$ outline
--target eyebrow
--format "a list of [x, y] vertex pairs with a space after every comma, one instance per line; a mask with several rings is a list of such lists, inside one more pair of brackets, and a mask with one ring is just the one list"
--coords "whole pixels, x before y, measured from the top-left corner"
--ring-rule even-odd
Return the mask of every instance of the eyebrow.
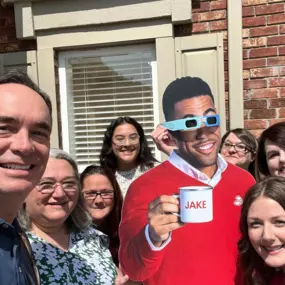
[[[216, 110], [213, 108], [208, 108], [205, 112], [204, 110], [203, 116], [205, 116], [209, 113], [212, 112], [216, 113]], [[187, 114], [183, 116], [183, 120], [185, 118], [197, 117], [197, 115], [191, 114]]]
[[[16, 124], [20, 122], [16, 119], [12, 117], [6, 116], [0, 116], [0, 123], [12, 124]], [[51, 126], [49, 124], [44, 121], [39, 121], [33, 124], [36, 128], [44, 129], [48, 131], [49, 132], [51, 132]]]

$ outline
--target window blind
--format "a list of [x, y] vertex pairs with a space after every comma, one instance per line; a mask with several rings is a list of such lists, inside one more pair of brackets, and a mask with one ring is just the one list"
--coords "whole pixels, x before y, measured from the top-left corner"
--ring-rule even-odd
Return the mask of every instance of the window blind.
[[102, 145], [105, 130], [112, 120], [120, 116], [129, 116], [134, 118], [142, 125], [153, 153], [154, 155], [155, 147], [151, 139], [151, 132], [155, 129], [154, 116], [153, 84], [152, 63], [155, 59], [151, 51], [144, 50], [137, 52], [132, 52], [99, 56], [92, 56], [72, 57], [66, 59], [66, 73], [69, 132], [69, 139], [70, 153], [75, 157], [80, 169], [82, 169], [88, 165], [99, 162], [99, 156]]

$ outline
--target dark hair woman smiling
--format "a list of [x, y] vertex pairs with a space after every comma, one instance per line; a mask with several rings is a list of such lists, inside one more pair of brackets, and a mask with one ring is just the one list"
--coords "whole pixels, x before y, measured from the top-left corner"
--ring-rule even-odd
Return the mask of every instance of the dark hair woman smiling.
[[104, 136], [103, 145], [100, 155], [100, 163], [102, 167], [110, 169], [115, 175], [124, 197], [130, 184], [137, 178], [152, 167], [154, 167], [157, 162], [151, 152], [142, 127], [136, 120], [130, 117], [119, 117], [111, 122], [106, 131]]

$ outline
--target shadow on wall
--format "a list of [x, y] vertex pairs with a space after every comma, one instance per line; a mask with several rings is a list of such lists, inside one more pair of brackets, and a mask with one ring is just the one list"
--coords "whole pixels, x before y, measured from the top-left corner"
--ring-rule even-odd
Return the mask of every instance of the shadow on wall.
[[[91, 0], [54, 0], [51, 6], [50, 3], [44, 7], [46, 8], [41, 10], [36, 12], [37, 15], [47, 14], [51, 14], [71, 12], [78, 11], [79, 6], [81, 11], [88, 10], [97, 9], [97, 10], [109, 8], [113, 8], [115, 6], [124, 6], [138, 4], [142, 3], [155, 2], [164, 1], [162, 0], [95, 0], [97, 1]], [[70, 5], [63, 5], [67, 2], [70, 2]]]

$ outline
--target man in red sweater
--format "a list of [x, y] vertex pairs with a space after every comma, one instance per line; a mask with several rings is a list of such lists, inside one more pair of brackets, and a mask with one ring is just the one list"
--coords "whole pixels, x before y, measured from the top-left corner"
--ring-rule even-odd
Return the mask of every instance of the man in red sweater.
[[[244, 170], [226, 162], [218, 153], [221, 139], [219, 124], [219, 117], [214, 106], [214, 99], [208, 84], [199, 78], [186, 77], [173, 81], [166, 89], [163, 96], [163, 109], [166, 121], [171, 123], [166, 124], [172, 137], [175, 141], [178, 149], [171, 153], [169, 160], [149, 171], [132, 183], [125, 198], [122, 214], [122, 221], [119, 229], [121, 244], [119, 255], [120, 262], [123, 270], [133, 280], [141, 281], [148, 285], [230, 285], [235, 283], [237, 252], [237, 242], [239, 238], [239, 230], [238, 225], [242, 198], [246, 192], [255, 182], [252, 176]], [[179, 213], [179, 201], [171, 195], [178, 192], [180, 186], [198, 186], [209, 185], [213, 187], [213, 221], [205, 223], [193, 223], [183, 224], [176, 215], [170, 213]]]

